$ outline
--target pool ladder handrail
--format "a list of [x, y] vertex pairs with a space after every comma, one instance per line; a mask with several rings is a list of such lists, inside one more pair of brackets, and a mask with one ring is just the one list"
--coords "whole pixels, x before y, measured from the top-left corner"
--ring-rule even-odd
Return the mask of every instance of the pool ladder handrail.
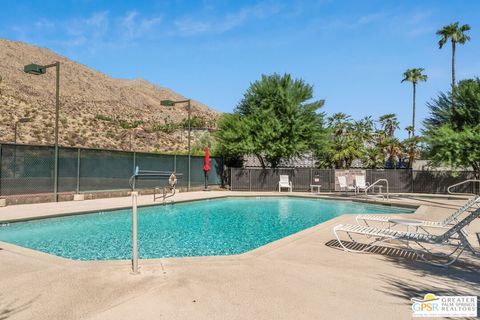
[[451, 185], [447, 188], [447, 192], [450, 194], [455, 195], [462, 195], [469, 194], [471, 193], [457, 192], [452, 192], [451, 189], [464, 184], [469, 183], [479, 183], [479, 188], [480, 186], [480, 180], [476, 179], [468, 179], [461, 182]]
[[[153, 201], [155, 202], [158, 198], [162, 197], [162, 203], [165, 204], [167, 199], [174, 196], [176, 193], [176, 183], [171, 189], [171, 193], [168, 193], [167, 191], [168, 187], [155, 187], [154, 190]], [[157, 196], [157, 190], [161, 190], [160, 189], [162, 190], [162, 196]], [[172, 199], [172, 203], [174, 202]]]
[[[388, 201], [389, 199], [389, 184], [387, 179], [378, 179], [373, 183], [368, 186], [365, 190], [365, 196], [368, 197], [368, 190], [372, 189], [373, 187], [381, 182], [385, 182], [386, 184], [386, 196]], [[385, 197], [384, 193], [381, 193], [383, 199], [385, 199]]]

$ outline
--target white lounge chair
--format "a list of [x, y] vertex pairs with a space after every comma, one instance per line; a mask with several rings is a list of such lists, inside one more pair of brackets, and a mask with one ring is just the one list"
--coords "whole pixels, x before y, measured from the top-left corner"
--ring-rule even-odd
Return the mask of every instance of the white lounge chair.
[[[478, 208], [440, 235], [400, 231], [393, 229], [384, 229], [365, 226], [344, 224], [338, 225], [333, 228], [333, 232], [340, 246], [346, 251], [351, 252], [364, 253], [378, 244], [393, 240], [399, 241], [406, 246], [407, 249], [417, 254], [423, 260], [431, 264], [439, 266], [447, 266], [455, 262], [463, 251], [466, 249], [470, 250], [475, 256], [480, 256], [480, 253], [475, 250], [468, 241], [464, 228], [472, 222], [476, 218], [480, 217], [480, 208]], [[339, 235], [340, 231], [346, 233], [352, 242], [358, 245], [358, 243], [353, 239], [352, 234], [376, 238], [373, 242], [367, 244], [361, 249], [348, 248], [340, 239]], [[431, 245], [435, 247], [446, 248], [453, 246], [454, 250], [447, 254], [442, 252], [434, 253], [424, 245]], [[434, 259], [446, 259], [446, 263], [439, 263], [432, 261]], [[415, 249], [411, 247], [411, 243], [417, 244], [420, 249]]]
[[281, 192], [281, 189], [284, 188], [288, 188], [290, 193], [291, 191], [292, 193], [293, 189], [292, 183], [293, 182], [289, 181], [289, 176], [287, 175], [280, 175], [280, 179], [278, 185], [278, 191]]
[[358, 193], [362, 191], [364, 191], [368, 188], [369, 184], [366, 180], [364, 175], [356, 175], [355, 178], [355, 192]]
[[[412, 221], [421, 222], [420, 227], [434, 227], [440, 228], [449, 226], [450, 224], [458, 222], [458, 217], [472, 207], [476, 208], [480, 208], [480, 196], [475, 196], [475, 197], [466, 202], [463, 206], [458, 209], [453, 213], [442, 221], [434, 221], [411, 219], [406, 219], [402, 218], [403, 221]], [[356, 220], [359, 225], [361, 224], [360, 221], [362, 221], [366, 226], [370, 226], [368, 222], [375, 222], [386, 223], [390, 226], [395, 224], [392, 215], [371, 215], [367, 214], [365, 215], [357, 215]]]
[[347, 183], [347, 181], [346, 176], [338, 176], [337, 178], [340, 186], [340, 190], [343, 191], [354, 191], [356, 190], [354, 186], [349, 186]]

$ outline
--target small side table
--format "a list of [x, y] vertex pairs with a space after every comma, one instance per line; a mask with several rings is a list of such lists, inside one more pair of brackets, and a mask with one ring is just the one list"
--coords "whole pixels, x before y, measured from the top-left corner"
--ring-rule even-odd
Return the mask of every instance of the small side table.
[[409, 227], [415, 227], [416, 229], [416, 231], [423, 226], [423, 221], [419, 220], [411, 219], [391, 219], [387, 222], [397, 225], [402, 225], [406, 226], [407, 230], [407, 232], [409, 231]]
[[315, 192], [314, 191], [314, 188], [317, 188], [317, 193], [321, 193], [320, 192], [321, 185], [315, 184], [312, 185], [311, 183], [310, 188], [311, 193]]
[[377, 189], [379, 192], [376, 193], [380, 193], [381, 195], [383, 186], [381, 185], [374, 185], [373, 188], [374, 193], [375, 193], [375, 189]]

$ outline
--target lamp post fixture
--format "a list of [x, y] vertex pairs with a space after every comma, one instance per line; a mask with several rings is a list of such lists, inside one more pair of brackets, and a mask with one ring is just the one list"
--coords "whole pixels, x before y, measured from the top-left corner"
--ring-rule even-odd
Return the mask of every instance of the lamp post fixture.
[[170, 100], [161, 100], [160, 103], [163, 106], [174, 106], [175, 104], [186, 103], [187, 103], [188, 109], [188, 180], [187, 191], [191, 190], [190, 189], [191, 163], [191, 99], [187, 99], [185, 100], [174, 101]]
[[37, 75], [41, 75], [46, 73], [46, 69], [53, 67], [57, 68], [56, 69], [56, 98], [55, 121], [55, 129], [54, 156], [54, 201], [57, 202], [58, 200], [58, 140], [58, 136], [59, 128], [58, 124], [59, 120], [59, 113], [60, 103], [59, 99], [60, 81], [60, 62], [57, 61], [53, 63], [48, 65], [29, 64], [24, 66], [24, 72], [30, 74]]

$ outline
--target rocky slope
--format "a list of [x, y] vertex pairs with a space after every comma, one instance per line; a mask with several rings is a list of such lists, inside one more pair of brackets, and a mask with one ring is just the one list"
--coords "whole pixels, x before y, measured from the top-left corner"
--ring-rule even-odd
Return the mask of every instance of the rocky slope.
[[[184, 100], [184, 97], [166, 88], [160, 87], [142, 79], [129, 80], [112, 78], [44, 48], [40, 48], [23, 43], [0, 39], [0, 142], [14, 142], [14, 124], [20, 120], [17, 126], [17, 142], [33, 144], [53, 144], [55, 100], [55, 69], [48, 69], [46, 74], [39, 76], [23, 73], [23, 65], [31, 63], [48, 64], [59, 60], [61, 64], [61, 88], [60, 93], [61, 105], [59, 131], [61, 145], [126, 150], [172, 152], [186, 149], [186, 135], [184, 130], [178, 129], [180, 123], [187, 118], [187, 104], [166, 107], [160, 105], [160, 100]], [[197, 123], [202, 126], [213, 126], [219, 113], [199, 102], [192, 101], [192, 116], [197, 117]]]

